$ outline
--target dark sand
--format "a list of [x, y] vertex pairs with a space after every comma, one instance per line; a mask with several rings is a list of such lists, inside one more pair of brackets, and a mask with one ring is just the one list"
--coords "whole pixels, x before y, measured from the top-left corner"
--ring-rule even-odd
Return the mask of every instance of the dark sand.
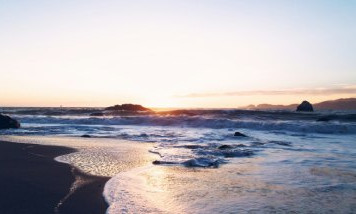
[[[9, 214], [42, 214], [53, 213], [98, 214], [105, 213], [107, 206], [102, 194], [105, 182], [110, 178], [87, 175], [67, 164], [56, 162], [54, 158], [61, 155], [76, 151], [70, 148], [64, 147], [14, 143], [0, 141], [0, 213]], [[78, 177], [81, 185], [72, 192], [71, 189], [73, 182], [78, 183]]]

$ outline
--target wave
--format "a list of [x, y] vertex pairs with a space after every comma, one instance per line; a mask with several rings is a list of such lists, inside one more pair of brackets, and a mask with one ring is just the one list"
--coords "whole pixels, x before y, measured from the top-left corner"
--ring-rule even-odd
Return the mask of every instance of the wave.
[[147, 112], [123, 111], [114, 111], [106, 110], [103, 108], [84, 108], [76, 107], [78, 108], [40, 107], [4, 107], [0, 109], [3, 114], [30, 116], [92, 116], [96, 117], [105, 116], [134, 116], [138, 115], [163, 116], [170, 116], [211, 117], [237, 119], [235, 118], [244, 119], [261, 119], [292, 120], [329, 121], [331, 120], [356, 122], [356, 111], [319, 111], [311, 113], [305, 113], [288, 110], [252, 110], [230, 109], [184, 109], [167, 111], [155, 112], [151, 111]]
[[350, 122], [331, 121], [327, 122], [301, 120], [255, 119], [247, 118], [249, 119], [215, 117], [197, 116], [187, 116], [183, 115], [175, 116], [159, 116], [155, 115], [135, 116], [98, 117], [78, 116], [36, 116], [12, 115], [22, 123], [29, 124], [46, 124], [85, 125], [95, 125], [102, 126], [123, 125], [146, 126], [158, 126], [198, 128], [225, 129], [245, 129], [279, 131], [284, 131], [310, 133], [335, 134], [356, 134], [356, 123]]

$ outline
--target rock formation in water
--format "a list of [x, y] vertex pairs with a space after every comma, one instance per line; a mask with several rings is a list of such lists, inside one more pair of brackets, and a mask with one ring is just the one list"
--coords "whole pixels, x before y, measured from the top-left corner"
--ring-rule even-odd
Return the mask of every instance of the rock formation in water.
[[239, 132], [235, 132], [234, 135], [236, 137], [248, 137], [246, 135]]
[[304, 101], [297, 107], [296, 111], [307, 112], [312, 112], [314, 111], [313, 108], [312, 104], [307, 101]]
[[20, 123], [16, 120], [8, 116], [0, 114], [0, 129], [18, 128], [20, 128]]
[[141, 105], [133, 104], [124, 104], [120, 105], [116, 105], [105, 108], [105, 110], [116, 111], [126, 111], [135, 112], [144, 111], [142, 112], [153, 111], [150, 109], [146, 108]]

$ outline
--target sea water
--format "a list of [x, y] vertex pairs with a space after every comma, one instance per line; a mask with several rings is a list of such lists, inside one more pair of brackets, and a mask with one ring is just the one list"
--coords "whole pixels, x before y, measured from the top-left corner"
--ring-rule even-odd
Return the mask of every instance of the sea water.
[[[100, 117], [91, 117], [91, 113], [104, 110], [97, 108], [7, 108], [1, 110], [20, 121], [23, 128], [16, 130], [2, 130], [0, 134], [22, 136], [59, 136], [75, 138], [87, 133], [100, 142], [115, 139], [154, 143], [146, 150], [154, 156], [154, 163], [128, 170], [109, 171], [112, 177], [106, 185], [104, 195], [110, 206], [107, 213], [283, 213], [287, 212], [306, 213], [356, 213], [356, 112], [341, 112], [329, 111], [310, 113], [299, 113], [288, 111], [201, 110], [184, 110], [161, 113], [139, 114], [106, 114]], [[110, 149], [99, 146], [86, 152], [62, 157], [79, 168], [89, 166], [88, 173], [108, 175], [96, 162], [112, 162], [116, 155], [114, 146]], [[85, 157], [98, 157], [90, 164], [86, 164]], [[242, 133], [248, 137], [234, 137], [236, 131]], [[84, 162], [81, 166], [78, 162]]]

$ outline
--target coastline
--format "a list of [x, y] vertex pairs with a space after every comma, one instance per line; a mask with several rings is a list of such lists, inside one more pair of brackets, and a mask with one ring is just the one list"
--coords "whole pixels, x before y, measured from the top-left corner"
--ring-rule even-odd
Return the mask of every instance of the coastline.
[[[181, 165], [155, 165], [151, 162], [160, 158], [155, 152], [159, 144], [130, 141], [120, 139], [102, 138], [89, 138], [54, 136], [12, 136], [0, 135], [0, 140], [21, 143], [28, 146], [45, 145], [68, 149], [61, 154], [58, 149], [51, 149], [47, 152], [57, 153], [51, 155], [60, 163], [70, 164], [69, 169], [80, 169], [70, 174], [72, 178], [58, 201], [65, 201], [58, 209], [62, 213], [92, 213], [83, 211], [93, 205], [87, 200], [92, 191], [74, 187], [80, 186], [84, 187], [88, 179], [81, 177], [81, 171], [87, 175], [102, 176], [110, 179], [104, 184], [104, 191], [98, 190], [98, 198], [90, 196], [95, 202], [105, 199], [109, 206], [105, 212], [109, 214], [126, 213], [244, 213], [252, 212], [276, 213], [294, 212], [312, 213], [316, 210], [328, 213], [352, 213], [355, 209], [355, 174], [352, 168], [354, 164], [353, 136], [346, 136], [341, 139], [339, 135], [325, 136], [321, 138], [309, 137], [307, 141], [303, 137], [283, 134], [287, 141], [276, 141], [278, 135], [271, 133], [263, 133], [256, 131], [250, 131], [248, 136], [254, 136], [254, 139], [237, 139], [234, 143], [258, 151], [254, 156], [235, 158], [229, 158], [227, 163], [217, 168], [185, 167]], [[185, 142], [181, 145], [174, 144], [174, 149], [182, 149], [182, 145], [192, 145]], [[64, 179], [69, 177], [56, 174], [57, 176], [51, 175], [47, 178], [57, 177]], [[345, 167], [340, 167], [340, 162], [332, 163], [336, 160], [342, 161]], [[54, 213], [51, 210], [35, 213]], [[2, 169], [12, 169], [9, 164]], [[21, 178], [23, 174], [19, 173], [16, 178]], [[347, 152], [339, 149], [350, 148]], [[281, 144], [281, 142], [292, 142], [289, 144]], [[23, 214], [35, 212], [16, 212]], [[255, 144], [257, 138], [261, 144]], [[16, 201], [20, 206], [23, 201]], [[10, 189], [9, 193], [14, 188], [8, 185]], [[74, 194], [82, 195], [82, 199]], [[5, 154], [12, 155], [11, 151]], [[2, 186], [7, 183], [2, 181]], [[76, 197], [77, 201], [72, 199]]]
[[0, 140], [0, 167], [4, 170], [0, 170], [0, 210], [5, 213], [11, 214], [20, 213], [32, 214], [33, 213], [58, 213], [62, 214], [71, 213], [91, 213], [96, 214], [105, 213], [108, 206], [102, 194], [104, 186], [109, 177], [105, 177], [89, 175], [82, 172], [71, 165], [55, 161], [54, 158], [65, 154], [76, 152], [75, 149], [67, 147], [8, 142]]

